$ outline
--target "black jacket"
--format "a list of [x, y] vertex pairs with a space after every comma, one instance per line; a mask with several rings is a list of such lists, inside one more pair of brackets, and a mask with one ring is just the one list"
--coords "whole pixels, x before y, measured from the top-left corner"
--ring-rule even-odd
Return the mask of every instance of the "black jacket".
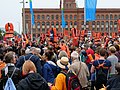
[[25, 79], [23, 79], [19, 82], [17, 86], [17, 90], [50, 90], [48, 85], [46, 81], [45, 82], [45, 78], [44, 80], [41, 75], [37, 73], [31, 73], [27, 75]]
[[4, 87], [8, 78], [9, 76], [10, 78], [15, 68], [15, 71], [12, 77], [12, 80], [15, 85], [21, 80], [21, 76], [20, 71], [17, 67], [16, 70], [14, 64], [7, 64], [8, 68], [8, 72], [6, 76], [5, 73], [5, 68], [4, 68], [1, 70], [2, 74], [2, 76], [0, 80], [0, 90], [3, 90], [3, 85]]
[[120, 75], [113, 75], [107, 82], [107, 86], [108, 86], [107, 90], [120, 90]]

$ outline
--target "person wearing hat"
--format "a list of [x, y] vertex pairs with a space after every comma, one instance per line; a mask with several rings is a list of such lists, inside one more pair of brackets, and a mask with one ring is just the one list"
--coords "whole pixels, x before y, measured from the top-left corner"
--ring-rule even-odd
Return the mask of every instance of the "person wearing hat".
[[88, 82], [88, 79], [87, 78], [89, 75], [89, 71], [87, 66], [84, 62], [80, 61], [79, 60], [79, 53], [78, 55], [77, 51], [73, 51], [71, 54], [72, 64], [70, 66], [69, 70], [71, 70], [78, 76], [80, 84], [81, 84], [82, 88], [86, 90], [86, 89], [88, 85], [87, 86]]
[[115, 64], [115, 69], [116, 69], [118, 73], [117, 74], [112, 76], [107, 82], [107, 88], [108, 86], [107, 90], [120, 90], [120, 62]]
[[68, 69], [70, 65], [69, 60], [67, 57], [62, 57], [61, 59], [57, 61], [57, 64], [61, 70], [61, 72], [64, 72], [62, 73], [60, 73], [58, 74], [53, 85], [49, 88], [51, 88], [51, 90], [67, 90], [66, 83], [66, 76], [63, 74], [64, 73], [67, 73]]

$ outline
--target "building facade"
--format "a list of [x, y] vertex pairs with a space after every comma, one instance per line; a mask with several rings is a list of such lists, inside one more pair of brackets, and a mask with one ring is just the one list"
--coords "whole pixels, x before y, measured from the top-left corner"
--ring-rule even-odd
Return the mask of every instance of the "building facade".
[[[84, 26], [86, 27], [86, 30], [91, 31], [100, 32], [104, 32], [109, 33], [116, 32], [117, 34], [118, 30], [118, 27], [117, 22], [119, 18], [120, 20], [120, 8], [98, 8], [96, 12], [96, 20], [91, 22], [86, 22], [86, 25], [84, 25], [84, 12], [84, 8], [77, 8], [76, 5], [75, 0], [64, 0], [64, 5], [63, 3], [64, 9], [64, 16], [66, 23], [66, 27], [65, 29], [69, 31], [74, 27], [75, 28], [78, 30], [84, 30]], [[37, 36], [40, 36], [41, 33], [46, 33], [50, 28], [54, 27], [56, 28], [58, 32], [62, 32], [61, 21], [61, 6], [60, 4], [60, 8], [46, 9], [33, 9], [34, 13], [35, 20], [35, 24], [32, 28], [34, 38], [37, 34]], [[25, 8], [25, 20], [26, 32], [30, 32], [31, 30], [31, 17], [29, 8]]]

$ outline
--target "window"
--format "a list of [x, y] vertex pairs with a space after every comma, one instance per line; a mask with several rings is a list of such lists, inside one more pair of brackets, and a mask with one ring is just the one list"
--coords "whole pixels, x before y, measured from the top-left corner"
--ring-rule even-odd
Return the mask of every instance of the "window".
[[28, 15], [25, 15], [25, 19], [28, 19]]
[[92, 27], [94, 30], [95, 26], [95, 21], [93, 21], [92, 23]]
[[101, 28], [101, 31], [104, 31], [104, 28]]
[[117, 20], [117, 15], [116, 16], [115, 14], [114, 19]]
[[56, 23], [56, 26], [60, 25], [59, 24], [58, 20]]
[[70, 15], [70, 20], [72, 20], [72, 15]]
[[59, 16], [57, 14], [56, 16], [56, 20], [58, 20]]
[[106, 27], [108, 27], [109, 26], [109, 22], [107, 20], [106, 22]]
[[101, 28], [97, 28], [97, 31], [101, 30], [99, 29]]
[[89, 22], [87, 20], [86, 25], [89, 25]]
[[45, 22], [42, 22], [42, 26], [46, 25], [45, 24]]
[[40, 28], [40, 22], [37, 22], [37, 28]]
[[45, 32], [45, 28], [42, 28], [42, 32]]
[[81, 25], [84, 25], [84, 21], [83, 22], [82, 20]]
[[103, 22], [102, 20], [101, 25], [104, 25], [104, 21]]
[[68, 15], [65, 15], [65, 19], [68, 20]]
[[113, 25], [113, 21], [110, 21], [110, 25]]
[[117, 25], [117, 21], [114, 22], [114, 26], [116, 29]]
[[100, 25], [100, 23], [101, 22], [97, 21], [97, 25]]
[[71, 20], [70, 25], [72, 25], [72, 21]]
[[109, 16], [107, 14], [106, 17], [107, 21], [109, 18]]
[[40, 15], [37, 15], [37, 19], [40, 19]]
[[50, 18], [49, 14], [48, 16], [47, 14], [46, 19], [49, 20]]
[[92, 25], [95, 25], [95, 21], [94, 22], [93, 20]]
[[75, 15], [74, 18], [75, 21], [77, 19], [77, 15]]
[[66, 20], [66, 25], [68, 25], [68, 22]]
[[51, 15], [52, 20], [54, 20], [54, 15]]
[[119, 14], [119, 18], [120, 20], [120, 16]]
[[54, 26], [54, 22], [51, 22], [51, 25]]
[[104, 19], [104, 15], [101, 15], [101, 19]]
[[82, 17], [82, 21], [84, 19], [84, 15], [82, 15], [81, 19]]
[[100, 15], [97, 15], [97, 19], [99, 20], [100, 19]]
[[45, 18], [43, 14], [42, 16], [42, 20], [46, 19]]
[[74, 25], [77, 25], [77, 22], [75, 20]]
[[110, 20], [114, 19], [113, 18], [113, 15], [110, 15]]
[[46, 22], [46, 25], [49, 26], [50, 24], [50, 22]]

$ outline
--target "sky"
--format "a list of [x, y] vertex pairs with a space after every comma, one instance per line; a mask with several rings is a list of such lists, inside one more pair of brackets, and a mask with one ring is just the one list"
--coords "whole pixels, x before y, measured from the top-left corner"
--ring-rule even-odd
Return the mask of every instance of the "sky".
[[[0, 7], [0, 27], [3, 27], [4, 28], [6, 23], [10, 22], [13, 23], [14, 27], [14, 30], [18, 32], [18, 33], [21, 32], [22, 28], [22, 10], [23, 4], [19, 2], [24, 1], [22, 0], [1, 0]], [[33, 8], [59, 8], [59, 4], [60, 0], [32, 0], [33, 6]], [[120, 8], [120, 0], [97, 0], [97, 8]], [[76, 0], [77, 5], [79, 8], [83, 8], [84, 6], [84, 0]], [[29, 3], [25, 3], [25, 7], [28, 8], [29, 8]], [[25, 0], [25, 2], [29, 2], [29, 0]]]

